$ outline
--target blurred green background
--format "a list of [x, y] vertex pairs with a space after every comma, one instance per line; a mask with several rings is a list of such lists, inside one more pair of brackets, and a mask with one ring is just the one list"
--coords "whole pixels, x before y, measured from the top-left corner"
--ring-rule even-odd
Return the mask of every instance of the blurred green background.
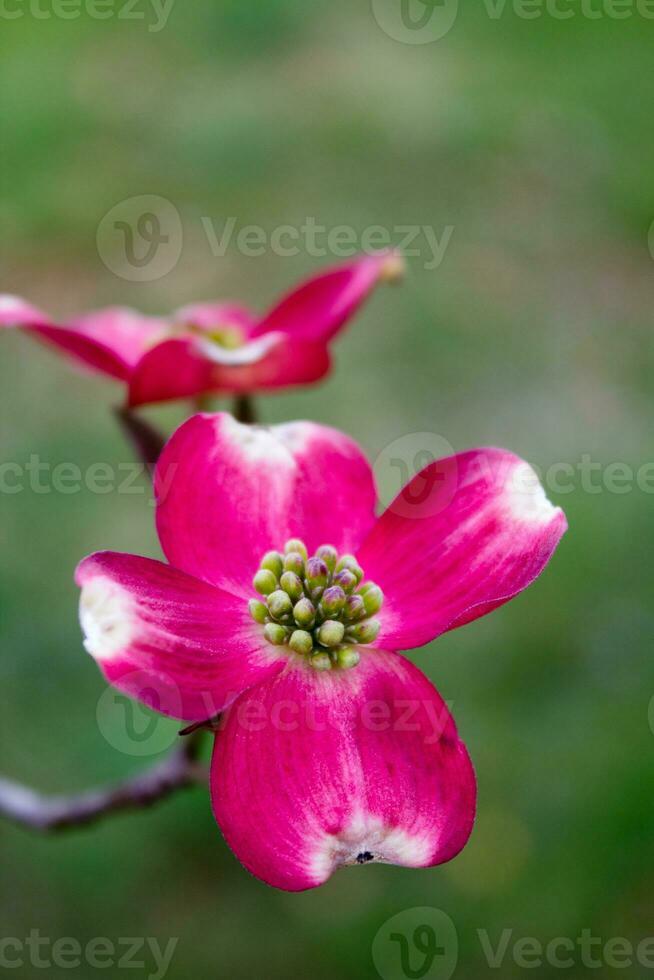
[[[507, 446], [542, 468], [593, 461], [592, 487], [577, 469], [566, 493], [547, 490], [566, 510], [572, 527], [546, 574], [528, 593], [486, 619], [444, 637], [416, 657], [451, 705], [478, 772], [480, 796], [477, 826], [466, 852], [445, 868], [421, 871], [376, 866], [340, 872], [320, 890], [297, 896], [274, 891], [248, 876], [223, 844], [202, 789], [177, 796], [150, 812], [116, 817], [94, 828], [48, 841], [0, 823], [0, 933], [23, 939], [35, 928], [47, 937], [180, 937], [168, 978], [373, 978], [372, 939], [390, 916], [422, 905], [442, 909], [456, 925], [460, 947], [456, 978], [491, 976], [477, 930], [487, 930], [493, 946], [513, 930], [501, 977], [523, 976], [510, 951], [521, 937], [625, 937], [636, 944], [654, 932], [652, 802], [654, 673], [651, 553], [654, 530], [652, 459], [653, 271], [647, 236], [654, 215], [653, 20], [584, 17], [524, 19], [510, 9], [493, 19], [483, 4], [463, 4], [451, 31], [431, 44], [404, 43], [383, 30], [369, 3], [308, 4], [299, 0], [176, 3], [163, 30], [143, 0], [144, 20], [79, 18], [3, 18], [0, 36], [0, 99], [3, 104], [1, 289], [26, 296], [57, 316], [116, 302], [159, 313], [197, 298], [241, 298], [262, 310], [285, 288], [335, 257], [228, 254], [213, 256], [201, 218], [274, 228], [312, 218], [329, 227], [415, 224], [454, 229], [441, 266], [426, 270], [424, 254], [411, 259], [405, 285], [379, 291], [337, 346], [335, 371], [321, 387], [259, 400], [264, 421], [311, 418], [346, 429], [375, 457], [392, 441], [412, 433], [434, 432], [457, 450], [486, 443]], [[72, 571], [80, 556], [103, 547], [158, 556], [149, 500], [143, 480], [140, 494], [2, 493], [0, 501], [0, 772], [46, 790], [66, 792], [117, 779], [150, 762], [125, 751], [120, 714], [105, 711], [104, 684], [81, 644]], [[25, 336], [6, 332], [0, 345], [1, 460], [122, 464], [132, 459], [111, 416], [120, 388], [83, 374]], [[185, 246], [174, 270], [154, 282], [131, 282], [113, 273], [97, 254], [96, 232], [103, 215], [126, 197], [157, 194], [174, 203], [183, 221]], [[168, 430], [184, 418], [188, 404], [147, 410], [146, 416]], [[606, 474], [617, 461], [642, 474], [618, 494]], [[47, 976], [95, 976], [87, 967], [48, 971]], [[161, 721], [156, 737], [170, 742], [176, 726]], [[544, 963], [532, 976], [558, 975], [561, 970]], [[622, 975], [646, 976], [652, 971], [636, 963]], [[571, 978], [588, 973], [576, 952]], [[27, 961], [19, 976], [45, 975]]]

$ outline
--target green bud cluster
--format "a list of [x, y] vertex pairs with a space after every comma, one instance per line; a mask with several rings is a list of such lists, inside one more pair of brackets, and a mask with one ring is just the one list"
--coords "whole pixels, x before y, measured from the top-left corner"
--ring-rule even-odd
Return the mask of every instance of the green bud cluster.
[[298, 655], [305, 657], [316, 670], [350, 669], [358, 665], [360, 657], [357, 646], [375, 643], [382, 625], [374, 617], [382, 608], [384, 597], [380, 588], [371, 581], [364, 582], [364, 573], [353, 555], [340, 556], [332, 546], [323, 544], [311, 558], [302, 540], [294, 539], [286, 543], [283, 553], [272, 551], [264, 554], [252, 585], [261, 598], [250, 600], [249, 607], [252, 618], [262, 626], [265, 638], [271, 645], [288, 648]]

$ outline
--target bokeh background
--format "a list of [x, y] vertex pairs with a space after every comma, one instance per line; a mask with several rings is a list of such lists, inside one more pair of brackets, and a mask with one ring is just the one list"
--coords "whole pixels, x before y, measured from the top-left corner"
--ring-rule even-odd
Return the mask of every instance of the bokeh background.
[[[179, 938], [169, 978], [374, 978], [373, 939], [391, 915], [425, 905], [442, 910], [454, 921], [460, 942], [456, 978], [491, 976], [477, 930], [487, 930], [493, 945], [513, 930], [501, 977], [523, 976], [510, 951], [521, 937], [625, 937], [636, 944], [654, 932], [653, 713], [654, 677], [651, 551], [654, 531], [652, 460], [653, 272], [648, 236], [654, 214], [653, 23], [636, 12], [626, 19], [584, 17], [523, 19], [508, 7], [494, 19], [483, 4], [464, 3], [446, 37], [419, 45], [415, 30], [397, 40], [365, 1], [175, 3], [164, 28], [154, 32], [152, 9], [142, 0], [143, 20], [109, 19], [23, 16], [2, 22], [0, 36], [2, 123], [2, 289], [24, 295], [58, 316], [117, 302], [160, 313], [195, 298], [238, 297], [261, 309], [302, 276], [338, 258], [276, 255], [212, 254], [201, 218], [274, 228], [312, 218], [324, 226], [423, 225], [454, 231], [439, 268], [425, 269], [426, 253], [410, 258], [406, 284], [378, 292], [338, 345], [335, 372], [321, 387], [259, 400], [264, 421], [312, 418], [350, 431], [374, 458], [396, 439], [429, 431], [458, 449], [485, 444], [507, 445], [546, 471], [557, 462], [575, 467], [563, 493], [547, 488], [568, 513], [571, 530], [544, 577], [516, 602], [422, 650], [417, 659], [448, 700], [477, 767], [480, 793], [477, 827], [465, 853], [445, 868], [419, 871], [376, 866], [339, 872], [323, 889], [299, 896], [274, 892], [245, 873], [219, 836], [202, 789], [177, 796], [150, 812], [116, 817], [93, 829], [46, 840], [0, 824], [0, 917], [2, 937], [126, 937]], [[0, 494], [0, 772], [51, 792], [66, 792], [121, 778], [151, 761], [132, 754], [117, 712], [106, 709], [105, 686], [80, 641], [72, 571], [80, 556], [103, 547], [159, 556], [147, 487], [139, 494], [35, 493]], [[110, 413], [121, 392], [108, 381], [76, 373], [61, 358], [23, 336], [5, 331], [0, 346], [1, 461], [122, 465], [132, 459]], [[98, 253], [95, 234], [104, 215], [124, 198], [160, 194], [178, 209], [185, 233], [181, 258], [173, 270], [153, 282], [133, 282], [112, 271]], [[168, 431], [184, 418], [190, 405], [148, 409], [147, 418]], [[626, 463], [635, 477], [616, 493], [610, 465]], [[48, 977], [96, 975], [87, 967], [48, 971]], [[161, 721], [156, 737], [169, 744], [176, 726]], [[588, 973], [576, 952], [571, 978]], [[19, 976], [44, 975], [27, 961]], [[547, 963], [531, 975], [559, 975]], [[622, 975], [650, 975], [636, 964]]]

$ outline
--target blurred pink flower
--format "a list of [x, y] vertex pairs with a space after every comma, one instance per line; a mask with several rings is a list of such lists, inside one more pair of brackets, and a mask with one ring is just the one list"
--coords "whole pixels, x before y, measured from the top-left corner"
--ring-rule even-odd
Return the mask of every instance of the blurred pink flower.
[[546, 566], [567, 526], [563, 512], [550, 503], [530, 466], [501, 449], [472, 450], [432, 464], [416, 476], [378, 519], [375, 515], [377, 497], [371, 468], [358, 446], [340, 432], [304, 421], [268, 428], [241, 425], [223, 413], [191, 417], [172, 437], [159, 460], [155, 482], [159, 539], [169, 564], [130, 555], [100, 552], [81, 561], [76, 577], [82, 591], [79, 609], [86, 647], [112, 685], [167, 715], [199, 723], [224, 712], [217, 726], [210, 784], [215, 817], [234, 853], [252, 873], [275, 887], [296, 891], [319, 886], [340, 866], [377, 861], [415, 867], [435, 866], [451, 859], [466, 845], [474, 821], [476, 789], [473, 767], [444, 701], [429, 680], [397, 650], [413, 649], [502, 605], [532, 583]]
[[18, 327], [55, 346], [86, 367], [127, 383], [129, 407], [208, 393], [239, 394], [315, 382], [328, 373], [330, 366], [329, 344], [381, 280], [390, 281], [400, 276], [403, 262], [395, 253], [387, 253], [362, 258], [326, 271], [303, 283], [260, 319], [243, 307], [227, 303], [205, 303], [186, 306], [167, 318], [146, 316], [126, 308], [110, 308], [86, 314], [63, 326], [53, 322], [44, 313], [18, 297], [0, 294], [0, 327]]

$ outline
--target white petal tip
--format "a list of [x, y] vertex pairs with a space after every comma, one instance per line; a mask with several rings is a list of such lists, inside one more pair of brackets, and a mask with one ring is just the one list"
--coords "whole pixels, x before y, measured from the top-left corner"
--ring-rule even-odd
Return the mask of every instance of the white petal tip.
[[268, 428], [255, 425], [243, 425], [228, 415], [223, 415], [218, 418], [218, 423], [223, 432], [248, 461], [294, 470], [296, 464], [292, 451], [298, 448], [285, 429], [291, 430], [292, 426], [276, 426]]
[[2, 294], [0, 297], [0, 314], [11, 314], [17, 312], [23, 308], [24, 308], [24, 304], [18, 297], [8, 294]]
[[96, 577], [91, 580], [83, 587], [80, 600], [80, 622], [84, 636], [84, 647], [98, 661], [109, 661], [129, 645], [131, 638], [131, 597], [110, 578]]
[[411, 834], [404, 830], [386, 826], [380, 818], [360, 815], [351, 822], [348, 828], [336, 835], [326, 835], [314, 853], [310, 872], [316, 881], [325, 881], [338, 868], [357, 864], [378, 863], [392, 864], [408, 867], [422, 867], [429, 864], [435, 848], [433, 838], [425, 834]]
[[511, 472], [507, 487], [507, 504], [513, 519], [527, 523], [548, 524], [561, 510], [551, 503], [534, 469], [528, 463], [520, 462]]

